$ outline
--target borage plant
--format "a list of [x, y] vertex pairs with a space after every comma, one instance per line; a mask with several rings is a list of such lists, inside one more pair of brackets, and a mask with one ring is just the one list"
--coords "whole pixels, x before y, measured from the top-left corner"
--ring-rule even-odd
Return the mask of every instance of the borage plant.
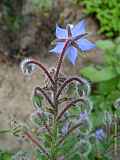
[[[34, 90], [32, 100], [33, 98], [34, 111], [31, 116], [32, 121], [38, 130], [35, 136], [26, 128], [24, 132], [27, 138], [31, 140], [39, 150], [41, 160], [69, 160], [85, 158], [91, 150], [91, 146], [89, 138], [91, 131], [92, 125], [90, 121], [90, 115], [92, 107], [89, 97], [90, 92], [90, 88], [89, 84], [86, 80], [81, 77], [73, 76], [75, 77], [68, 77], [61, 73], [61, 66], [65, 56], [69, 59], [72, 64], [75, 64], [77, 56], [77, 50], [84, 51], [88, 51], [95, 48], [95, 44], [87, 40], [86, 37], [89, 34], [85, 32], [85, 21], [82, 21], [73, 27], [71, 25], [67, 25], [66, 29], [62, 29], [57, 24], [56, 29], [56, 47], [49, 51], [56, 53], [59, 57], [56, 67], [49, 70], [41, 63], [34, 59], [26, 59], [22, 61], [21, 66], [23, 73], [28, 75], [33, 73], [36, 68], [37, 67], [43, 71], [47, 77], [47, 79], [44, 87], [37, 86]], [[43, 107], [43, 99], [46, 105], [47, 106]]]

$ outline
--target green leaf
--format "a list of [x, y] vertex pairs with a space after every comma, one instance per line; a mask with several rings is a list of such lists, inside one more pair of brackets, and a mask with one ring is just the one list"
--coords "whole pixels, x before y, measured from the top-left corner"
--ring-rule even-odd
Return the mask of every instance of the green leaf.
[[87, 78], [93, 82], [98, 82], [105, 81], [115, 78], [117, 76], [118, 76], [116, 72], [115, 73], [115, 69], [110, 66], [106, 67], [103, 68], [99, 70], [97, 69], [93, 66], [89, 66], [87, 67], [86, 67], [80, 70], [80, 72], [83, 76]]
[[65, 140], [63, 145], [62, 145], [60, 150], [61, 154], [61, 155], [65, 155], [65, 156], [69, 154], [70, 154], [70, 151], [71, 153], [74, 146], [75, 146], [78, 141], [76, 137], [71, 135], [72, 136], [68, 136]]
[[114, 101], [120, 97], [120, 91], [116, 90], [113, 90], [108, 96], [107, 98], [109, 102], [113, 103]]
[[0, 151], [0, 160], [12, 160], [12, 156], [11, 153], [7, 152], [4, 152]]
[[41, 151], [37, 151], [36, 156], [36, 160], [47, 160], [49, 159], [45, 157], [47, 156], [45, 156], [41, 153], [39, 152]]
[[34, 95], [32, 98], [33, 104], [35, 108], [41, 108], [42, 106], [43, 97], [39, 95]]
[[109, 95], [109, 93], [116, 89], [116, 88], [118, 84], [118, 78], [115, 78], [113, 79], [99, 83], [97, 87], [98, 87], [96, 92], [100, 94], [101, 95]]

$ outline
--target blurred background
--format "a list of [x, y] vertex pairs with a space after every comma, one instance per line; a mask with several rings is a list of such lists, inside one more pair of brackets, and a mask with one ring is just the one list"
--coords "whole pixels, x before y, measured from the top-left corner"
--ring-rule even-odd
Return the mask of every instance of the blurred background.
[[[88, 79], [91, 83], [92, 89], [92, 98], [95, 106], [98, 106], [95, 113], [95, 118], [98, 113], [103, 111], [103, 108], [112, 112], [114, 108], [111, 106], [115, 100], [120, 97], [120, 80], [119, 82], [120, 72], [119, 70], [120, 64], [120, 0], [0, 0], [0, 129], [5, 129], [21, 121], [26, 122], [32, 110], [31, 94], [34, 86], [43, 84], [44, 75], [37, 71], [33, 77], [24, 77], [20, 71], [19, 64], [25, 57], [32, 57], [36, 58], [49, 67], [55, 66], [57, 58], [52, 55], [49, 51], [53, 46], [55, 37], [55, 28], [58, 23], [61, 27], [65, 27], [68, 24], [77, 24], [81, 19], [85, 19], [87, 23], [86, 28], [89, 33], [90, 31], [90, 40], [96, 43], [97, 47], [95, 50], [85, 54], [80, 54], [75, 67], [73, 67], [66, 59], [63, 65], [63, 72], [70, 75], [76, 74], [81, 75]], [[26, 147], [21, 140], [7, 134], [0, 134], [0, 149], [7, 149], [14, 150]], [[102, 117], [97, 116], [98, 119], [96, 126], [102, 123], [99, 119]]]

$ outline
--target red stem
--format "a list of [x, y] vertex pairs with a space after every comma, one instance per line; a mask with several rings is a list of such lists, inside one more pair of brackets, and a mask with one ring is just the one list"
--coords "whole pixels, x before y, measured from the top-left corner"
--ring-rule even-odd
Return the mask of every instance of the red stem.
[[40, 66], [38, 67], [43, 70], [48, 77], [52, 84], [54, 85], [54, 82], [50, 74], [43, 64], [42, 64], [35, 60], [30, 60], [30, 62], [29, 60], [27, 64], [32, 63], [38, 65], [36, 66]]
[[85, 99], [81, 97], [81, 98], [78, 99], [73, 101], [67, 105], [66, 106], [63, 110], [64, 111], [60, 111], [62, 112], [58, 115], [57, 120], [59, 120], [68, 109], [75, 104], [81, 101], [84, 101]]
[[43, 152], [48, 158], [48, 154], [47, 151], [41, 146], [42, 145], [38, 142], [39, 141], [34, 138], [33, 137], [30, 133], [26, 132], [25, 134], [27, 137], [28, 138], [39, 148], [43, 151]]
[[62, 85], [60, 89], [59, 89], [57, 94], [56, 97], [57, 98], [58, 98], [62, 91], [65, 87], [67, 85], [73, 81], [76, 81], [82, 84], [86, 83], [85, 82], [85, 80], [83, 78], [79, 77], [72, 77], [68, 79], [62, 84]]
[[66, 49], [69, 42], [69, 41], [68, 39], [65, 43], [64, 47], [58, 61], [58, 63], [56, 69], [57, 67], [56, 71], [54, 79], [55, 77], [55, 81], [57, 81], [57, 80], [61, 66], [61, 64], [62, 64], [65, 52]]

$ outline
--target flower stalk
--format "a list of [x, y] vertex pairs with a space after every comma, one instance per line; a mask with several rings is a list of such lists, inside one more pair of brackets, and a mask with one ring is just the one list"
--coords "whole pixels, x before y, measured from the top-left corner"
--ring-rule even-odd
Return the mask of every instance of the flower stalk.
[[[48, 159], [49, 160], [58, 160], [59, 157], [63, 157], [63, 155], [58, 155], [61, 144], [62, 143], [64, 142], [65, 138], [69, 136], [72, 133], [78, 128], [81, 126], [81, 122], [76, 123], [70, 127], [66, 135], [63, 138], [62, 132], [62, 128], [61, 126], [67, 123], [63, 121], [65, 113], [66, 113], [79, 102], [86, 104], [87, 98], [86, 98], [89, 94], [90, 90], [88, 86], [88, 82], [82, 78], [76, 76], [68, 78], [63, 78], [62, 77], [60, 73], [60, 72], [64, 57], [68, 57], [68, 58], [74, 65], [77, 57], [77, 49], [79, 49], [83, 51], [87, 51], [94, 48], [95, 46], [94, 44], [89, 41], [85, 39], [86, 34], [84, 27], [84, 21], [81, 21], [76, 27], [72, 29], [69, 24], [67, 27], [67, 30], [64, 30], [58, 27], [57, 26], [56, 33], [57, 38], [56, 43], [59, 45], [52, 51], [57, 51], [59, 55], [59, 57], [56, 68], [55, 72], [51, 75], [49, 71], [44, 65], [33, 59], [29, 59], [23, 63], [22, 64], [22, 69], [24, 73], [28, 69], [28, 73], [33, 71], [34, 67], [37, 66], [42, 70], [43, 70], [45, 74], [48, 78], [49, 84], [42, 88], [38, 86], [34, 88], [34, 93], [39, 97], [43, 96], [46, 101], [48, 102], [48, 106], [46, 108], [50, 110], [46, 111], [45, 107], [41, 108], [41, 98], [40, 101], [40, 106], [39, 104], [37, 108], [39, 108], [41, 112], [40, 111], [40, 116], [36, 117], [35, 122], [37, 123], [45, 129], [42, 133], [45, 138], [44, 142], [46, 143], [41, 144], [38, 140], [33, 137], [30, 132], [24, 132], [28, 139], [29, 139], [39, 148]], [[79, 97], [67, 97], [67, 99], [63, 96], [63, 92], [64, 88], [68, 88], [70, 83], [74, 83], [78, 82], [81, 86], [86, 84], [87, 88], [87, 93], [86, 95], [82, 94], [81, 96], [79, 93]], [[67, 104], [60, 111], [61, 104], [62, 102], [66, 102], [66, 104], [69, 99], [69, 103]], [[80, 34], [75, 34], [79, 31], [80, 29]], [[47, 112], [47, 118], [46, 116], [45, 112]], [[59, 80], [62, 78], [62, 82]], [[31, 66], [34, 64], [36, 66]], [[68, 127], [69, 125], [69, 120], [68, 122]], [[39, 121], [37, 118], [39, 117]], [[46, 145], [47, 142], [47, 147]]]
[[33, 145], [34, 143], [36, 147], [37, 146], [48, 158], [48, 153], [47, 152], [44, 148], [40, 143], [41, 142], [37, 142], [39, 141], [34, 138], [33, 137], [29, 132], [26, 132], [25, 134], [27, 138], [31, 140], [33, 143]]

